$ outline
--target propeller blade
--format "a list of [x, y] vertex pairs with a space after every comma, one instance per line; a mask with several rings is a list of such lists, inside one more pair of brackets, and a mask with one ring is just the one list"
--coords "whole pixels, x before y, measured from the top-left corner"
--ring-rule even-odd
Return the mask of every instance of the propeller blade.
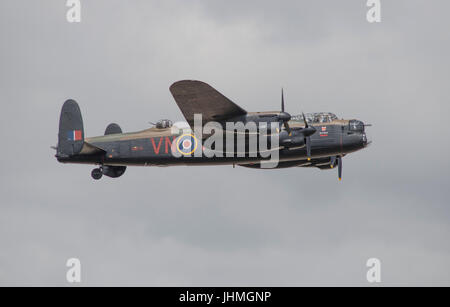
[[282, 124], [290, 136], [291, 134], [291, 130], [288, 124], [288, 122], [291, 118], [291, 116], [289, 113], [285, 112], [284, 92], [284, 91], [283, 87], [282, 89], [281, 96], [281, 111], [279, 115], [278, 114], [278, 118], [280, 122], [280, 124]]
[[334, 168], [336, 161], [336, 157], [334, 156], [333, 155], [330, 159], [330, 167], [333, 168]]
[[289, 135], [290, 137], [291, 135], [291, 130], [289, 125], [288, 122], [284, 122], [284, 124], [285, 128]]
[[303, 112], [302, 113], [303, 119], [305, 124], [305, 128], [308, 128], [309, 127], [307, 122], [306, 119], [306, 118]]
[[342, 180], [342, 158], [340, 155], [338, 158], [337, 156], [338, 166], [338, 176], [339, 180]]
[[307, 160], [310, 161], [311, 159], [311, 141], [309, 136], [307, 137], [306, 138], [306, 142], [307, 156]]

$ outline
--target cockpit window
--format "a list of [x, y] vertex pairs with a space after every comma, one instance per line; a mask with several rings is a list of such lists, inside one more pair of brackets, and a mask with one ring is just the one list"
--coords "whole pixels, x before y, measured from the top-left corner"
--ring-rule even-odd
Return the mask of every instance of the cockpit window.
[[[306, 113], [305, 116], [307, 122], [310, 123], [326, 123], [331, 122], [338, 119], [336, 115], [332, 113], [326, 112], [318, 112], [316, 113]], [[303, 116], [301, 115], [296, 115], [292, 117], [292, 120], [303, 122]]]

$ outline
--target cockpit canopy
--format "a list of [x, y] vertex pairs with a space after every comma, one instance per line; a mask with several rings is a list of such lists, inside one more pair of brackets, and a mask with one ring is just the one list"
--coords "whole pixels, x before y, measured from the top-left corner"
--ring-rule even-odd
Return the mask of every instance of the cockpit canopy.
[[161, 129], [169, 128], [172, 127], [173, 124], [171, 120], [165, 119], [161, 119], [163, 120], [160, 120], [155, 124], [156, 128]]
[[[331, 122], [338, 119], [336, 115], [332, 113], [328, 112], [318, 112], [314, 113], [306, 113], [305, 116], [307, 122], [312, 124], [317, 123], [324, 123]], [[294, 115], [296, 116], [292, 116], [292, 120], [297, 121], [303, 122], [303, 116], [301, 115]]]

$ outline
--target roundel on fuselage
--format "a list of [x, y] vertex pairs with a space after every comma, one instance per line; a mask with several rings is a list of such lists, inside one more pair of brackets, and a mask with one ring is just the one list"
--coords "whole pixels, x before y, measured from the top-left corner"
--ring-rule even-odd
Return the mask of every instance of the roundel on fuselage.
[[198, 142], [195, 136], [191, 134], [186, 134], [179, 136], [176, 140], [176, 147], [177, 151], [183, 155], [191, 155], [197, 149], [198, 143]]

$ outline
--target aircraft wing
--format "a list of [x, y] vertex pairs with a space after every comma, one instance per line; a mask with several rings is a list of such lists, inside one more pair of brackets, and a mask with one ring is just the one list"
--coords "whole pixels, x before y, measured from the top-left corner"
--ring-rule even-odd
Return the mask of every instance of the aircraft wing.
[[210, 121], [225, 121], [228, 119], [238, 116], [247, 114], [247, 112], [209, 85], [201, 81], [187, 80], [175, 82], [170, 88], [170, 90], [178, 106], [192, 129], [194, 124], [194, 114], [202, 114], [203, 125]]

